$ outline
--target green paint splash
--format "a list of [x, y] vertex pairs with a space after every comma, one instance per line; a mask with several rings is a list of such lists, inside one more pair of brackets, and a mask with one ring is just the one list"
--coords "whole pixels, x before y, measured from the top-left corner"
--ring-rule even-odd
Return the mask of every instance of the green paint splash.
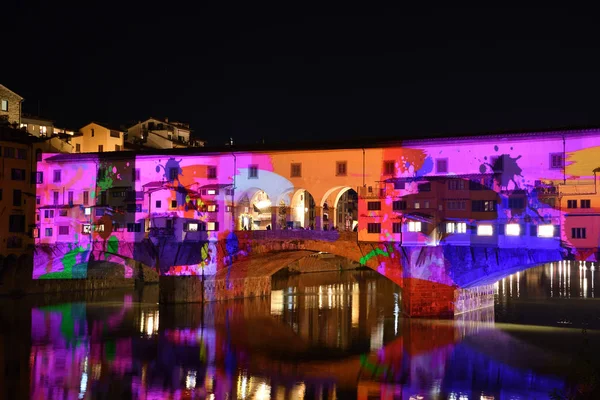
[[80, 246], [73, 249], [68, 252], [62, 257], [61, 262], [63, 265], [63, 270], [61, 271], [47, 273], [40, 276], [39, 279], [62, 279], [83, 278], [87, 278], [87, 260], [77, 265], [77, 256], [89, 250], [89, 244], [87, 248]]
[[376, 248], [361, 258], [359, 261], [361, 265], [366, 265], [367, 261], [372, 258], [376, 256], [381, 255], [386, 257], [390, 256], [388, 252], [379, 248]]

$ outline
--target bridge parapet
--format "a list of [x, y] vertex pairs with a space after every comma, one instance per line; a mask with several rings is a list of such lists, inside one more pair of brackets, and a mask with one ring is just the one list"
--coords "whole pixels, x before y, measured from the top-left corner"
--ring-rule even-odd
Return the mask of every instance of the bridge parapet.
[[237, 231], [235, 232], [239, 239], [270, 240], [274, 239], [287, 240], [315, 240], [331, 242], [338, 241], [349, 241], [356, 242], [358, 238], [357, 232], [339, 231], [328, 231], [306, 230], [258, 230], [254, 231]]

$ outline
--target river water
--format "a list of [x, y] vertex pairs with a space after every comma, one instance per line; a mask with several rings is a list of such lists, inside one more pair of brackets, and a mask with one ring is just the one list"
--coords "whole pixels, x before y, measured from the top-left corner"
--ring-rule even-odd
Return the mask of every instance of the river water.
[[1, 301], [0, 326], [0, 399], [366, 399], [546, 399], [556, 392], [568, 396], [579, 393], [597, 398], [598, 368], [600, 353], [600, 315], [597, 265], [573, 263], [544, 265], [516, 274], [497, 283], [495, 307], [450, 320], [427, 320], [402, 318], [400, 288], [372, 271], [320, 273], [274, 278], [271, 297], [205, 305], [158, 306], [158, 287], [147, 286], [141, 290], [96, 292], [58, 300], [54, 296]]

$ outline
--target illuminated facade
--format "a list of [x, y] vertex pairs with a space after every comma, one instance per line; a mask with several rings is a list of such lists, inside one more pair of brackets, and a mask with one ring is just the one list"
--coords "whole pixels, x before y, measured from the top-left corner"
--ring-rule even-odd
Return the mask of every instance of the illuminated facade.
[[128, 129], [128, 141], [134, 144], [141, 144], [150, 148], [161, 149], [183, 148], [192, 147], [203, 147], [205, 142], [191, 138], [191, 131], [189, 125], [184, 123], [152, 118], [136, 124]]
[[121, 130], [109, 128], [93, 122], [80, 129], [78, 134], [74, 134], [70, 139], [70, 143], [73, 147], [73, 152], [78, 153], [122, 151], [124, 148], [124, 134]]

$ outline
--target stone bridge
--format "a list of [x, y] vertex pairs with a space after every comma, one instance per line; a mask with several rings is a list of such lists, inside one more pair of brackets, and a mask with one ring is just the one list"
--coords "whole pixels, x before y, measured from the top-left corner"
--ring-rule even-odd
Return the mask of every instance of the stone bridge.
[[493, 290], [490, 285], [503, 277], [539, 264], [564, 259], [561, 249], [538, 249], [473, 246], [402, 246], [397, 242], [360, 242], [355, 232], [295, 230], [223, 232], [220, 237], [210, 241], [193, 241], [154, 243], [147, 239], [140, 242], [114, 244], [103, 242], [95, 242], [86, 248], [70, 243], [36, 247], [34, 259], [33, 280], [85, 281], [92, 277], [107, 276], [101, 272], [108, 264], [113, 270], [122, 266], [124, 277], [147, 280], [153, 270], [160, 272], [161, 303], [200, 302], [245, 297], [269, 295], [271, 275], [298, 260], [317, 253], [328, 253], [343, 257], [375, 270], [403, 288], [403, 311], [410, 316], [429, 316], [454, 315], [493, 304]]

